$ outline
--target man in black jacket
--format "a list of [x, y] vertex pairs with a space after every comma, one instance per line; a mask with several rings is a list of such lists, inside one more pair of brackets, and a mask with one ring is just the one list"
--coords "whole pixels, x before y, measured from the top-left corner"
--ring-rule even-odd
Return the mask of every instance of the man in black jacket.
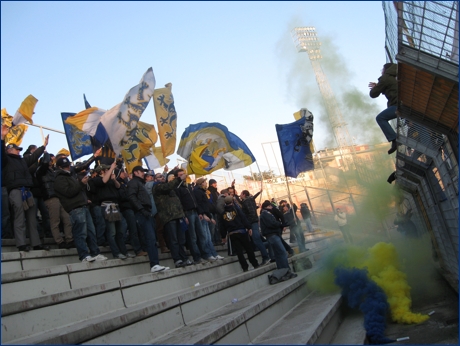
[[211, 239], [214, 246], [223, 245], [221, 235], [220, 237], [219, 223], [219, 219], [217, 216], [217, 209], [216, 209], [219, 193], [217, 189], [217, 181], [214, 179], [210, 179], [209, 182], [208, 187], [206, 192], [208, 197], [208, 201], [210, 204], [210, 211], [213, 218], [216, 222], [215, 224], [211, 223], [209, 226], [211, 234]]
[[207, 192], [207, 185], [206, 178], [202, 177], [196, 181], [196, 185], [193, 191], [197, 205], [198, 214], [203, 216], [203, 219], [201, 221], [202, 230], [205, 237], [205, 242], [210, 253], [212, 257], [219, 260], [224, 259], [224, 257], [218, 255], [215, 249], [211, 239], [210, 225], [215, 225], [216, 222], [212, 215], [210, 211], [211, 204], [209, 202]]
[[147, 244], [147, 252], [149, 257], [151, 270], [152, 273], [168, 270], [171, 268], [159, 265], [158, 251], [156, 245], [155, 224], [155, 220], [152, 214], [152, 206], [150, 197], [144, 186], [145, 184], [144, 175], [146, 170], [141, 166], [135, 166], [132, 171], [133, 178], [127, 183], [127, 196], [131, 202], [140, 231], [143, 232], [145, 240]]
[[[40, 186], [42, 197], [47, 208], [50, 220], [50, 226], [52, 235], [56, 243], [60, 249], [68, 249], [74, 246], [70, 217], [61, 204], [54, 190], [55, 175], [53, 162], [52, 162], [50, 153], [45, 152], [35, 173], [35, 176]], [[65, 236], [65, 241], [61, 235], [59, 225], [62, 220], [63, 229]]]
[[45, 139], [44, 145], [39, 148], [31, 155], [23, 158], [19, 155], [22, 148], [14, 144], [9, 144], [6, 148], [4, 140], [10, 129], [5, 125], [2, 125], [1, 135], [2, 149], [2, 178], [5, 180], [1, 182], [6, 186], [10, 203], [14, 212], [13, 228], [17, 246], [19, 251], [30, 251], [30, 246], [26, 246], [26, 231], [28, 230], [30, 239], [30, 243], [34, 250], [49, 250], [49, 247], [41, 244], [37, 228], [37, 221], [36, 217], [37, 211], [30, 189], [33, 185], [33, 181], [32, 176], [29, 171], [29, 167], [38, 162], [38, 158], [42, 155], [48, 143], [48, 135]]
[[242, 190], [240, 197], [243, 211], [248, 220], [251, 222], [252, 230], [252, 239], [254, 243], [257, 248], [261, 252], [262, 258], [262, 265], [270, 263], [270, 259], [265, 246], [262, 241], [260, 232], [259, 227], [259, 218], [257, 212], [257, 207], [255, 199], [262, 191], [261, 189], [255, 196], [251, 196], [248, 190]]
[[87, 262], [107, 260], [107, 257], [100, 254], [96, 239], [96, 234], [92, 218], [88, 208], [88, 200], [84, 188], [88, 181], [88, 175], [79, 180], [71, 174], [71, 170], [70, 161], [65, 157], [58, 159], [56, 165], [57, 167], [54, 188], [56, 194], [65, 210], [69, 214], [72, 224], [72, 232], [75, 244], [79, 257], [82, 262]]
[[256, 258], [248, 237], [252, 235], [251, 223], [247, 219], [242, 211], [234, 201], [233, 197], [229, 195], [224, 198], [225, 205], [222, 215], [222, 224], [234, 249], [237, 254], [239, 262], [244, 272], [248, 271], [248, 264], [245, 257], [244, 258], [243, 250], [245, 250], [251, 263], [255, 269], [259, 267], [259, 264]]
[[[184, 177], [188, 176], [183, 169], [178, 169], [174, 171], [174, 176], [183, 179], [183, 183], [178, 186], [175, 191], [181, 202], [185, 215], [188, 228], [187, 233], [186, 231], [187, 242], [195, 264], [205, 263], [216, 260], [211, 254], [206, 245], [206, 239], [201, 225], [201, 221], [203, 218], [202, 214], [198, 214], [197, 209], [198, 207], [194, 196], [192, 187], [187, 184]], [[199, 241], [199, 247], [197, 246]]]
[[284, 247], [281, 240], [282, 238], [281, 236], [283, 227], [279, 220], [275, 218], [274, 214], [270, 211], [275, 208], [267, 199], [262, 205], [262, 210], [260, 214], [260, 226], [263, 234], [267, 239], [271, 246], [274, 252], [276, 264], [278, 269], [289, 268], [288, 258]]

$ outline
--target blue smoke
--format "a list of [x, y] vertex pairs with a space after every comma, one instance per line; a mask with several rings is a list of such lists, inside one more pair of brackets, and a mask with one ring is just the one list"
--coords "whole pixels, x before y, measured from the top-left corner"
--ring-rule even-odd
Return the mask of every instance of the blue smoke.
[[385, 293], [377, 284], [368, 278], [366, 269], [336, 267], [334, 271], [336, 277], [335, 282], [342, 290], [342, 295], [348, 300], [348, 305], [352, 308], [358, 309], [364, 313], [364, 325], [368, 339], [370, 344], [381, 344], [390, 343], [396, 341], [384, 337], [386, 313], [389, 309]]

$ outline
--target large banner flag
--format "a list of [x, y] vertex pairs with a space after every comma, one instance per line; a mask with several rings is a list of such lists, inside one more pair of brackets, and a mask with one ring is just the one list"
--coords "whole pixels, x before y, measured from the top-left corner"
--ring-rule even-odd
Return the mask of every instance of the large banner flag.
[[172, 83], [167, 83], [164, 88], [154, 89], [153, 102], [157, 121], [158, 133], [164, 158], [173, 154], [175, 150], [176, 142], [177, 115], [174, 104], [174, 99], [172, 93]]
[[102, 145], [106, 142], [109, 137], [105, 129], [101, 123], [101, 118], [106, 112], [106, 111], [97, 107], [90, 107], [66, 119], [64, 123], [75, 126], [79, 130], [87, 134], [98, 141]]
[[73, 161], [83, 156], [88, 155], [93, 153], [91, 138], [85, 131], [80, 130], [77, 126], [73, 125], [72, 119], [77, 113], [70, 113], [62, 112], [61, 115], [63, 123], [65, 133], [71, 157]]
[[311, 112], [307, 112], [303, 117], [293, 123], [281, 125], [277, 124], [276, 127], [282, 158], [286, 176], [297, 178], [299, 173], [314, 169], [314, 166], [312, 152], [310, 147], [313, 134], [313, 115]]
[[5, 143], [8, 144], [15, 144], [18, 146], [21, 144], [28, 127], [26, 124], [21, 124], [14, 126], [13, 126], [12, 122], [13, 118], [12, 116], [8, 114], [5, 108], [4, 107], [1, 111], [2, 121], [2, 125], [6, 125], [6, 126], [10, 127], [10, 129], [5, 138]]
[[122, 154], [128, 172], [131, 172], [134, 167], [138, 165], [142, 165], [142, 158], [153, 154], [154, 145], [157, 141], [158, 136], [154, 126], [141, 121], [139, 121], [137, 125], [134, 129], [130, 131], [130, 136], [126, 143], [123, 147]]
[[256, 161], [250, 150], [242, 140], [234, 134], [228, 131], [227, 127], [219, 123], [210, 123], [205, 122], [196, 124], [189, 125], [182, 134], [177, 153], [179, 155], [188, 161], [187, 168], [188, 173], [200, 176], [209, 174], [221, 168], [228, 170], [232, 170], [245, 167]]
[[122, 102], [106, 112], [104, 114], [101, 118], [101, 122], [109, 136], [113, 149], [117, 156], [123, 149], [124, 145], [128, 143], [131, 133], [137, 126], [137, 124], [142, 114], [146, 108], [153, 94], [155, 85], [155, 78], [151, 66], [145, 73], [139, 83], [139, 84], [130, 89]]
[[32, 118], [36, 104], [39, 101], [32, 95], [28, 95], [23, 101], [20, 106], [15, 115], [12, 121], [14, 127], [16, 125], [22, 124], [28, 121], [29, 123], [33, 124]]

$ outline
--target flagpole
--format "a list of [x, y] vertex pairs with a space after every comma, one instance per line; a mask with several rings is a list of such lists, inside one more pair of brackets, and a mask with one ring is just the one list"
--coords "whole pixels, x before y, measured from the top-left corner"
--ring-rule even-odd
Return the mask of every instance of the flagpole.
[[[258, 164], [256, 160], [255, 162], [259, 171], [259, 172], [261, 179], [261, 183], [260, 188], [262, 191], [263, 183], [263, 176], [261, 172]], [[263, 190], [260, 195], [259, 201], [259, 205], [260, 203], [262, 198], [263, 192]]]

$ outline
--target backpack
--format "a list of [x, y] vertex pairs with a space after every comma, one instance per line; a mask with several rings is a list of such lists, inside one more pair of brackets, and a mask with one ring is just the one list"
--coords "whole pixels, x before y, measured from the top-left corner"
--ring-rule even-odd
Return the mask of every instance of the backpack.
[[281, 268], [283, 269], [278, 269], [274, 271], [271, 275], [268, 275], [269, 283], [271, 285], [284, 281], [288, 280], [292, 278], [297, 277], [297, 274], [291, 272], [289, 268]]

